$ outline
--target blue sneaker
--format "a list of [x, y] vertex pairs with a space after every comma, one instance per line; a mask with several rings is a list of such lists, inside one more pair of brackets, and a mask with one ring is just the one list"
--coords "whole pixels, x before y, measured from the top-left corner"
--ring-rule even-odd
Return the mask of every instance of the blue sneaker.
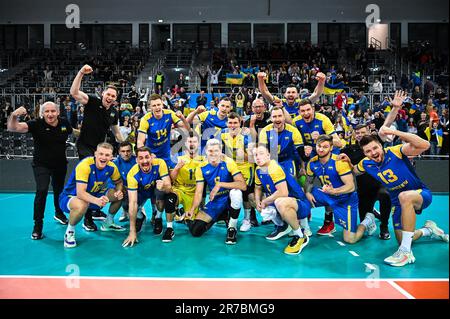
[[288, 223], [286, 223], [282, 226], [275, 226], [275, 228], [270, 234], [265, 237], [268, 240], [276, 240], [283, 237], [283, 236], [288, 235], [291, 230], [292, 230]]

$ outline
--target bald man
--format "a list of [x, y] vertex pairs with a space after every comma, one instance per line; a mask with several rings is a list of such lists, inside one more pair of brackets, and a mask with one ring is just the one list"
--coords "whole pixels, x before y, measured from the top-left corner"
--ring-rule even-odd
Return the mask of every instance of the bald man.
[[43, 238], [42, 228], [47, 195], [51, 177], [53, 190], [55, 213], [54, 219], [65, 226], [68, 222], [67, 218], [59, 207], [59, 196], [63, 189], [65, 177], [67, 169], [67, 160], [65, 151], [66, 147], [66, 142], [70, 134], [74, 133], [78, 134], [78, 131], [73, 129], [67, 120], [59, 117], [59, 108], [54, 102], [47, 102], [42, 105], [40, 112], [41, 117], [27, 122], [20, 122], [19, 118], [27, 113], [25, 107], [20, 107], [13, 112], [8, 119], [7, 128], [9, 132], [24, 133], [32, 133], [34, 144], [34, 150], [32, 166], [36, 183], [36, 194], [34, 202], [34, 226], [31, 238], [36, 240]]

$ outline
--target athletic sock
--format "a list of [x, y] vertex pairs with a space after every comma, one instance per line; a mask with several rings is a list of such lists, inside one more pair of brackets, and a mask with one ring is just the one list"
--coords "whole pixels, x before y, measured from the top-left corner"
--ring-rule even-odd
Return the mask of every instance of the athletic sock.
[[173, 228], [173, 222], [166, 222], [167, 229], [168, 228]]
[[237, 227], [237, 222], [238, 220], [234, 218], [231, 218], [229, 219], [228, 228], [234, 227], [232, 228], [235, 228]]
[[411, 251], [411, 247], [412, 241], [414, 234], [414, 232], [412, 232], [402, 231], [402, 241], [400, 247], [401, 248], [406, 251], [410, 252]]
[[371, 218], [367, 216], [366, 216], [361, 223], [361, 225], [364, 225], [366, 229], [367, 229], [369, 225], [373, 222]]
[[300, 224], [301, 228], [306, 229], [310, 229], [309, 223], [308, 222], [308, 218], [302, 218], [304, 219], [300, 219]]
[[301, 228], [300, 226], [297, 230], [293, 230], [294, 235], [296, 235], [300, 237], [301, 238], [305, 237], [304, 236], [303, 233], [301, 229]]
[[250, 209], [245, 209], [244, 207], [244, 219], [245, 219], [249, 220], [250, 218]]
[[432, 234], [432, 232], [430, 228], [426, 227], [420, 229], [418, 230], [422, 232], [422, 236], [425, 237], [430, 237]]
[[75, 233], [75, 226], [70, 225], [70, 223], [69, 223], [67, 228], [66, 233], [71, 232]]
[[159, 211], [157, 208], [156, 210], [156, 214], [155, 218], [161, 218], [162, 214], [162, 211]]

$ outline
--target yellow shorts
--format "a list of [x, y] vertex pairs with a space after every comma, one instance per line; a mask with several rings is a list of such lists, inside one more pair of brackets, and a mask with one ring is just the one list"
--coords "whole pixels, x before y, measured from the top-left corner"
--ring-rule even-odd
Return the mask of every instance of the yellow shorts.
[[[173, 187], [173, 190], [176, 195], [177, 195], [178, 199], [178, 203], [179, 205], [181, 204], [186, 212], [190, 210], [193, 204], [194, 196], [194, 194], [188, 194], [181, 190], [175, 187]], [[198, 213], [198, 209], [196, 209], [194, 213], [194, 218], [197, 213]]]

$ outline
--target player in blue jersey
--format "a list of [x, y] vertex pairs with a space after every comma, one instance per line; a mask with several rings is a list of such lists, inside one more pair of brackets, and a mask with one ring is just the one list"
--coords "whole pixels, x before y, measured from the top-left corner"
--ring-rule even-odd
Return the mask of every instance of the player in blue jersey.
[[210, 189], [209, 201], [198, 213], [193, 221], [189, 221], [188, 225], [191, 233], [194, 237], [202, 236], [217, 220], [222, 213], [229, 211], [230, 216], [229, 220], [226, 240], [225, 244], [235, 244], [237, 239], [237, 223], [239, 215], [243, 202], [242, 192], [246, 192], [247, 186], [245, 181], [234, 160], [222, 155], [222, 146], [219, 140], [215, 139], [210, 139], [206, 145], [206, 152], [207, 160], [195, 170], [197, 184], [193, 204], [189, 211], [186, 212], [186, 216], [190, 219], [202, 201], [203, 193], [206, 184]]
[[177, 116], [172, 110], [163, 109], [163, 102], [161, 96], [157, 94], [152, 94], [149, 100], [150, 112], [146, 114], [141, 118], [138, 133], [137, 144], [137, 148], [145, 146], [149, 147], [151, 151], [156, 157], [164, 160], [169, 168], [173, 168], [175, 165], [171, 158], [171, 146], [170, 141], [171, 133], [171, 129], [173, 125], [180, 128], [184, 128], [188, 129], [189, 125], [183, 115], [179, 111]]
[[143, 147], [137, 149], [136, 153], [137, 159], [137, 163], [131, 169], [127, 175], [129, 205], [130, 225], [129, 235], [123, 243], [124, 248], [129, 245], [133, 246], [137, 241], [137, 234], [144, 219], [141, 210], [147, 200], [154, 197], [157, 199], [156, 204], [158, 207], [158, 215], [156, 216], [153, 234], [160, 235], [162, 232], [162, 212], [165, 208], [167, 228], [162, 238], [162, 242], [171, 242], [174, 236], [173, 221], [176, 205], [177, 196], [172, 191], [172, 186], [167, 166], [164, 160], [153, 157], [149, 148]]
[[208, 111], [207, 112], [205, 106], [198, 106], [197, 109], [188, 116], [187, 121], [189, 123], [194, 123], [194, 128], [198, 135], [201, 136], [201, 153], [204, 154], [204, 148], [208, 140], [213, 138], [220, 139], [220, 134], [223, 129], [227, 128], [227, 124], [228, 116], [232, 109], [232, 103], [230, 97], [222, 97], [219, 102], [218, 107], [218, 111], [214, 110]]
[[[263, 96], [269, 103], [274, 104], [279, 104], [290, 114], [290, 118], [293, 118], [299, 115], [299, 107], [301, 100], [299, 96], [298, 88], [293, 85], [288, 86], [284, 94], [284, 99], [280, 100], [272, 95], [269, 91], [265, 82], [265, 79], [267, 75], [263, 72], [259, 72], [257, 76], [259, 89]], [[320, 72], [316, 76], [318, 83], [314, 91], [310, 97], [309, 95], [309, 100], [313, 103], [317, 101], [323, 92], [326, 78], [326, 75]]]
[[124, 185], [124, 191], [123, 189], [124, 197], [122, 201], [122, 206], [123, 210], [121, 215], [118, 220], [121, 222], [125, 221], [129, 218], [128, 213], [128, 207], [127, 184], [127, 175], [130, 170], [136, 163], [136, 156], [133, 154], [132, 145], [130, 142], [126, 141], [119, 144], [118, 154], [117, 158], [112, 161], [117, 167], [121, 175], [122, 180]]
[[[329, 135], [333, 137], [333, 153], [339, 153], [339, 149], [343, 146], [341, 140], [335, 130], [333, 125], [328, 117], [320, 113], [316, 112], [312, 103], [309, 99], [304, 99], [299, 104], [299, 109], [300, 115], [299, 115], [293, 119], [293, 124], [301, 133], [304, 144], [304, 149], [305, 155], [309, 160], [316, 155], [316, 141], [319, 136], [325, 134]], [[333, 233], [335, 230], [335, 226], [333, 220], [332, 210], [328, 207], [326, 207], [325, 214], [324, 223], [320, 230], [316, 233], [319, 235], [327, 235]], [[302, 167], [300, 175], [305, 175], [306, 162], [302, 163]]]
[[296, 177], [297, 172], [296, 161], [298, 162], [299, 157], [305, 160], [304, 154], [303, 141], [298, 129], [291, 125], [287, 124], [284, 116], [283, 111], [280, 107], [274, 107], [271, 112], [272, 124], [270, 124], [261, 130], [259, 137], [259, 143], [268, 146], [273, 159], [277, 159], [279, 163], [282, 167], [286, 174]]
[[[123, 195], [122, 189], [123, 185], [119, 171], [116, 165], [111, 162], [113, 155], [113, 146], [107, 143], [101, 143], [97, 147], [94, 157], [87, 157], [77, 164], [60, 196], [60, 207], [66, 213], [70, 213], [69, 222], [64, 239], [64, 247], [71, 248], [76, 246], [75, 233], [75, 227], [85, 214], [88, 208], [93, 209], [98, 209], [105, 206], [110, 202], [109, 213], [106, 218], [101, 227], [101, 231], [126, 231], [123, 227], [119, 226], [114, 223], [114, 215], [120, 208]], [[108, 189], [108, 182], [110, 177], [115, 185], [115, 189]]]
[[423, 236], [430, 236], [448, 242], [450, 237], [432, 221], [428, 220], [421, 229], [416, 230], [416, 214], [421, 214], [422, 210], [428, 207], [432, 201], [432, 196], [431, 192], [415, 173], [408, 156], [418, 156], [429, 148], [429, 142], [416, 135], [395, 130], [383, 126], [380, 130], [380, 134], [387, 136], [392, 135], [400, 138], [405, 143], [384, 149], [376, 136], [366, 136], [361, 139], [360, 144], [366, 156], [354, 169], [355, 173], [360, 174], [366, 172], [386, 186], [391, 198], [393, 223], [396, 237], [400, 246], [394, 254], [383, 261], [392, 266], [403, 266], [416, 261], [411, 249], [412, 241], [416, 240]]
[[[275, 230], [265, 238], [269, 240], [275, 240], [280, 238], [287, 234], [292, 230], [293, 235], [292, 239], [284, 251], [287, 254], [299, 254], [302, 250], [309, 242], [309, 237], [301, 230], [303, 229], [308, 232], [309, 228], [307, 216], [310, 214], [311, 206], [302, 189], [293, 176], [285, 173], [281, 167], [275, 160], [271, 160], [269, 150], [263, 145], [259, 145], [253, 152], [255, 160], [257, 165], [255, 177], [255, 199], [258, 209], [262, 215], [271, 215], [272, 220], [276, 226]], [[266, 197], [263, 198], [263, 192]]]
[[[344, 229], [343, 236], [344, 241], [352, 244], [358, 242], [363, 236], [367, 229], [370, 236], [376, 229], [375, 218], [372, 213], [367, 213], [365, 218], [359, 225], [357, 224], [358, 212], [358, 197], [355, 188], [354, 180], [350, 164], [344, 161], [338, 160], [338, 156], [332, 153], [333, 138], [327, 135], [320, 135], [316, 142], [316, 149], [317, 155], [310, 160], [307, 165], [307, 174], [306, 195], [311, 204], [316, 207], [325, 206], [329, 206], [333, 209], [335, 222]], [[320, 179], [322, 188], [313, 186], [313, 182], [316, 177]]]

